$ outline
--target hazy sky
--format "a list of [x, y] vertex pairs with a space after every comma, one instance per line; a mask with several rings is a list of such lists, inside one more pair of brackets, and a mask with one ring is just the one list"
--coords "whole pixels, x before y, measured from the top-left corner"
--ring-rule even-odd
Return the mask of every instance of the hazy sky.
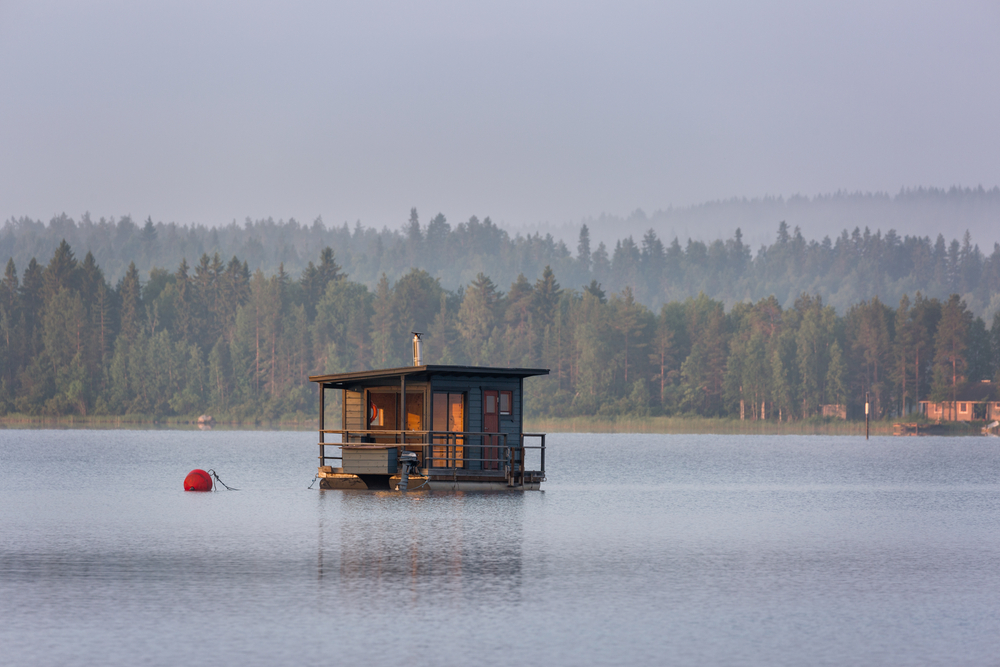
[[67, 2], [0, 0], [0, 219], [25, 215], [46, 220], [60, 212], [212, 224], [266, 217], [399, 227], [415, 205], [424, 219], [441, 210], [455, 223], [474, 213], [511, 226], [575, 221], [584, 216], [691, 205], [719, 197], [828, 193], [838, 190], [898, 191], [901, 186], [1000, 185], [1000, 3], [751, 2], [670, 4], [663, 2], [378, 2], [151, 1]]

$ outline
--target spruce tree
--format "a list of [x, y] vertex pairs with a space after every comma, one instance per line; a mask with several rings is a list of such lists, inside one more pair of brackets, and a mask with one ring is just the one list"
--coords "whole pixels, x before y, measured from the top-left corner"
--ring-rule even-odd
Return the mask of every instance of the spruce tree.
[[587, 225], [583, 224], [580, 229], [577, 248], [577, 260], [584, 273], [589, 273], [592, 261], [591, 254], [590, 234]]
[[141, 297], [141, 289], [139, 275], [134, 262], [130, 262], [127, 272], [118, 287], [118, 293], [121, 304], [120, 335], [126, 343], [131, 343], [136, 339], [144, 324], [145, 309]]
[[952, 294], [942, 306], [941, 317], [935, 337], [935, 373], [933, 395], [936, 401], [946, 400], [950, 401], [951, 419], [957, 416], [954, 412], [958, 392], [966, 380], [967, 361], [965, 353], [967, 345], [966, 338], [972, 319], [964, 301], [956, 294]]
[[392, 293], [387, 276], [383, 273], [376, 288], [373, 305], [374, 311], [372, 319], [372, 335], [373, 365], [377, 368], [386, 368], [395, 360], [393, 343], [392, 339], [396, 328], [392, 302]]

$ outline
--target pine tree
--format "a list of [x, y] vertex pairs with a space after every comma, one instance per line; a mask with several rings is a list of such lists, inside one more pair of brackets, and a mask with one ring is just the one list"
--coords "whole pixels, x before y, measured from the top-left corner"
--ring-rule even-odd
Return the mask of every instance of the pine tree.
[[984, 321], [981, 317], [975, 317], [971, 321], [967, 333], [966, 348], [967, 379], [971, 382], [979, 382], [983, 380], [991, 380], [996, 370], [992, 362], [990, 336]]
[[[504, 336], [507, 366], [528, 365], [527, 361], [538, 355], [532, 344], [534, 338], [532, 330], [534, 323], [535, 291], [522, 272], [511, 286], [504, 300], [505, 315], [504, 320], [505, 332]], [[439, 316], [446, 314], [446, 310], [442, 310]], [[434, 322], [438, 323], [438, 316]]]
[[140, 235], [143, 254], [147, 262], [147, 266], [152, 260], [158, 234], [150, 215], [145, 222]]
[[442, 364], [460, 364], [464, 359], [460, 352], [459, 337], [453, 316], [448, 309], [448, 300], [446, 295], [442, 295], [440, 301], [440, 309], [430, 327], [424, 345], [425, 363]]
[[9, 259], [6, 268], [4, 277], [0, 285], [0, 338], [3, 344], [3, 365], [1, 379], [8, 390], [12, 387], [16, 371], [22, 365], [23, 331], [21, 325], [21, 320], [19, 290], [19, 282], [15, 265], [13, 259]]
[[650, 353], [650, 361], [657, 371], [655, 376], [659, 390], [658, 395], [659, 403], [662, 407], [666, 402], [666, 390], [669, 374], [674, 365], [675, 353], [673, 340], [674, 332], [666, 318], [666, 307], [661, 310], [656, 322], [655, 336]]
[[611, 277], [611, 264], [606, 246], [602, 240], [592, 255], [592, 271], [594, 279], [606, 285]]
[[919, 403], [922, 396], [926, 396], [930, 384], [933, 355], [934, 350], [933, 345], [934, 338], [941, 315], [941, 303], [936, 299], [925, 299], [918, 290], [915, 298], [910, 317], [912, 344], [912, 351], [914, 374], [914, 400]]
[[914, 329], [910, 311], [910, 304], [908, 296], [904, 294], [895, 313], [895, 338], [892, 345], [895, 358], [894, 376], [899, 387], [899, 414], [904, 415], [908, 414], [907, 405], [910, 394], [908, 390], [907, 383], [910, 367], [908, 355], [913, 346]]
[[406, 229], [406, 252], [408, 263], [410, 267], [417, 267], [423, 257], [423, 243], [424, 239], [421, 230], [417, 208], [411, 208], [409, 220]]
[[830, 360], [826, 380], [826, 398], [828, 403], [845, 406], [847, 397], [847, 379], [848, 369], [838, 341], [834, 340], [830, 346]]
[[134, 262], [130, 262], [127, 272], [118, 287], [119, 298], [121, 302], [121, 313], [120, 336], [128, 343], [134, 342], [144, 325], [144, 318], [145, 312], [141, 297], [141, 289], [139, 275]]
[[480, 272], [466, 291], [458, 315], [458, 329], [464, 339], [470, 361], [474, 365], [488, 364], [489, 360], [483, 352], [493, 334], [501, 295], [492, 280]]
[[174, 302], [174, 333], [181, 341], [192, 342], [198, 339], [195, 332], [194, 292], [195, 287], [188, 273], [188, 264], [186, 259], [182, 259], [174, 276], [174, 285], [177, 292], [177, 297]]
[[802, 417], [808, 417], [816, 413], [822, 400], [822, 391], [827, 361], [826, 355], [829, 342], [822, 321], [822, 301], [817, 294], [815, 300], [806, 296], [803, 302], [803, 315], [796, 334], [796, 352], [797, 366], [800, 378], [800, 393], [802, 404]]
[[542, 275], [535, 283], [533, 294], [534, 302], [534, 309], [533, 314], [536, 325], [542, 328], [552, 324], [554, 320], [555, 310], [559, 300], [561, 289], [550, 266], [546, 265]]
[[211, 390], [211, 401], [213, 406], [223, 412], [228, 409], [232, 392], [232, 367], [229, 347], [222, 338], [219, 338], [211, 350], [208, 360], [209, 383]]
[[774, 345], [770, 357], [772, 391], [771, 398], [773, 403], [778, 412], [778, 421], [788, 421], [790, 417], [789, 408], [791, 402], [791, 387], [786, 367], [782, 359], [780, 345]]
[[395, 315], [396, 326], [391, 335], [391, 345], [397, 358], [405, 360], [411, 357], [410, 332], [426, 333], [439, 309], [440, 297], [444, 292], [438, 280], [425, 271], [417, 269], [412, 269], [397, 280], [392, 290], [391, 307]]
[[873, 398], [875, 418], [881, 417], [885, 398], [885, 375], [890, 352], [890, 340], [888, 326], [888, 310], [879, 300], [877, 296], [870, 300], [852, 307], [847, 316], [848, 331], [852, 349], [857, 356], [858, 364], [858, 373], [855, 379], [859, 397], [869, 392]]
[[592, 264], [590, 237], [589, 230], [586, 224], [582, 224], [580, 229], [577, 250], [577, 260], [584, 274], [589, 273]]
[[372, 319], [372, 337], [373, 363], [376, 368], [387, 368], [395, 360], [393, 340], [392, 340], [396, 327], [395, 316], [392, 306], [392, 293], [387, 276], [383, 273], [376, 288], [373, 307], [374, 311]]
[[936, 400], [950, 400], [951, 419], [955, 418], [954, 410], [958, 391], [966, 380], [967, 360], [965, 355], [966, 347], [966, 338], [972, 319], [964, 301], [956, 294], [952, 294], [942, 306], [941, 319], [938, 325], [935, 337], [935, 379], [932, 394]]
[[606, 303], [606, 294], [601, 285], [596, 279], [593, 279], [589, 285], [584, 287], [584, 292], [592, 295], [602, 304]]
[[218, 301], [215, 307], [221, 329], [221, 335], [230, 343], [235, 333], [235, 322], [238, 309], [249, 301], [250, 295], [250, 274], [248, 265], [246, 261], [242, 262], [234, 255], [228, 263], [219, 280]]

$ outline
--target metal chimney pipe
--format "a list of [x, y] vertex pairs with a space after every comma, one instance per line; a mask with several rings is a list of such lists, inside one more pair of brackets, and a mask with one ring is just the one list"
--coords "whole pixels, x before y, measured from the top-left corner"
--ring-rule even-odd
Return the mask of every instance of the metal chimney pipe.
[[422, 345], [420, 337], [423, 334], [420, 332], [411, 332], [413, 335], [412, 345], [413, 343], [413, 366], [422, 366], [422, 358], [421, 351]]

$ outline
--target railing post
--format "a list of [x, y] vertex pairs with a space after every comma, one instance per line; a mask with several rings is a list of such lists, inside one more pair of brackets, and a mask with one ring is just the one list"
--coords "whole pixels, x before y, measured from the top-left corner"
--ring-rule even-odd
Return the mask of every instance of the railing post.
[[319, 385], [319, 438], [320, 460], [320, 466], [325, 465], [325, 442], [324, 431], [325, 427], [324, 416], [324, 411], [325, 387], [322, 382]]
[[540, 447], [541, 455], [541, 471], [543, 478], [545, 475], [545, 434], [542, 434], [540, 439], [541, 441], [541, 449]]
[[522, 441], [520, 449], [520, 474], [521, 486], [523, 487], [525, 482], [526, 460], [525, 453], [525, 449]]

